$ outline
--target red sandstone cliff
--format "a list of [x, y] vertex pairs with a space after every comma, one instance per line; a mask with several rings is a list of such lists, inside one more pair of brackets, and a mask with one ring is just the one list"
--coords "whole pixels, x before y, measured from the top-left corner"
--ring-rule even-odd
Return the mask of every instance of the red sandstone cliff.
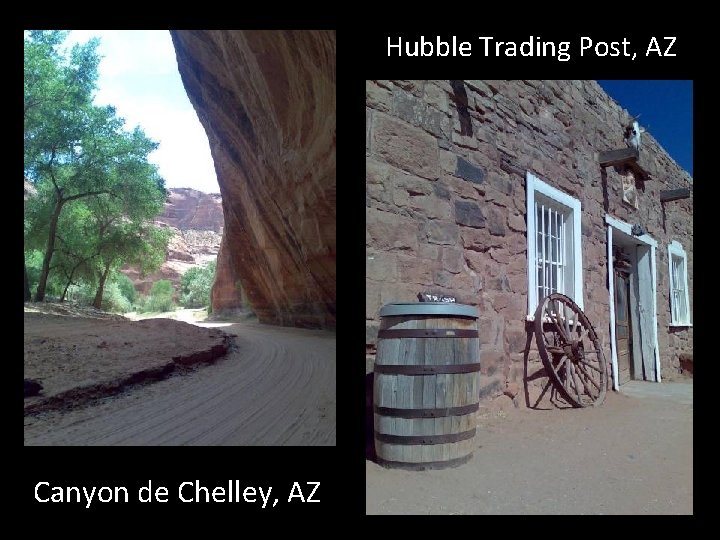
[[189, 188], [171, 188], [164, 211], [155, 221], [157, 225], [171, 228], [175, 233], [169, 243], [166, 260], [158, 271], [142, 278], [136, 268], [125, 267], [121, 271], [132, 279], [138, 291], [146, 295], [156, 280], [168, 279], [178, 286], [181, 275], [190, 268], [203, 265], [216, 258], [220, 247], [224, 222], [220, 194], [208, 194]]
[[336, 138], [335, 75], [335, 33], [331, 31], [171, 31], [181, 75], [189, 97], [207, 133], [218, 176], [226, 223], [219, 266], [227, 271], [223, 280], [219, 271], [213, 295], [213, 311], [227, 307], [216, 294], [220, 285], [228, 295], [236, 278], [240, 281], [252, 307], [260, 321], [273, 324], [320, 327], [334, 327], [336, 302], [335, 235]]

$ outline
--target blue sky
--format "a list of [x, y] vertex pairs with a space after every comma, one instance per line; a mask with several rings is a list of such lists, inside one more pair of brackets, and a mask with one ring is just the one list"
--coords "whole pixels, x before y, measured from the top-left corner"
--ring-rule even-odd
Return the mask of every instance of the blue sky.
[[150, 161], [158, 165], [160, 174], [166, 180], [166, 187], [188, 187], [210, 193], [219, 191], [214, 167], [206, 134], [188, 98], [179, 74], [173, 45], [168, 31], [120, 30], [77, 30], [70, 33], [66, 45], [80, 42], [85, 43], [92, 37], [99, 37], [101, 41], [98, 50], [101, 58], [95, 103], [113, 105], [121, 117], [125, 118], [127, 130], [139, 124], [149, 137], [160, 143], [160, 148], [151, 154]]
[[639, 122], [663, 147], [677, 163], [692, 175], [693, 171], [693, 82], [685, 80], [597, 80], [601, 87], [623, 107], [633, 115], [641, 114]]

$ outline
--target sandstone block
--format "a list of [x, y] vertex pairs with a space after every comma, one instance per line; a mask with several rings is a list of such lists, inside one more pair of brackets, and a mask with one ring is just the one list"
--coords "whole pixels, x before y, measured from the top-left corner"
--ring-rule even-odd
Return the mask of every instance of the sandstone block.
[[443, 248], [442, 261], [443, 269], [455, 274], [459, 273], [463, 268], [464, 258], [461, 250], [453, 248]]
[[424, 223], [421, 227], [421, 232], [428, 242], [433, 244], [450, 245], [455, 245], [458, 240], [458, 228], [455, 224], [444, 222], [431, 220]]
[[392, 92], [380, 86], [374, 81], [366, 80], [366, 106], [375, 109], [385, 112], [390, 112], [392, 108]]
[[510, 211], [508, 217], [508, 224], [509, 228], [513, 231], [520, 232], [525, 232], [527, 229], [526, 221], [525, 220], [525, 216], [514, 212], [515, 211]]
[[438, 198], [448, 200], [450, 199], [450, 190], [441, 182], [439, 181], [434, 184], [434, 193]]
[[444, 287], [449, 288], [452, 284], [452, 274], [444, 270], [437, 270], [433, 272], [433, 282], [440, 287]]
[[449, 105], [448, 98], [448, 94], [446, 90], [440, 87], [437, 83], [428, 81], [424, 88], [424, 99], [425, 103], [440, 111], [447, 111]]
[[388, 163], [418, 176], [434, 180], [439, 177], [440, 171], [437, 141], [434, 137], [419, 128], [381, 113], [377, 113], [374, 118], [373, 141], [373, 153]]
[[398, 277], [397, 259], [394, 254], [383, 252], [370, 252], [366, 258], [366, 277], [373, 280], [389, 282], [397, 281]]
[[485, 217], [479, 205], [475, 202], [462, 200], [462, 201], [455, 201], [455, 207], [456, 223], [464, 226], [476, 228], [481, 228], [485, 227]]
[[420, 99], [406, 92], [397, 89], [394, 93], [394, 110], [396, 115], [401, 119], [409, 123], [422, 128], [438, 138], [447, 138], [449, 131], [449, 120], [447, 116], [436, 109], [430, 107]]
[[491, 234], [495, 236], [505, 236], [506, 232], [505, 225], [505, 220], [506, 220], [504, 212], [495, 207], [491, 207], [488, 212], [487, 227]]
[[435, 264], [418, 264], [417, 258], [399, 255], [398, 260], [399, 280], [404, 283], [411, 283], [427, 285], [433, 283], [433, 272]]
[[464, 158], [458, 156], [455, 174], [457, 176], [474, 183], [479, 184], [483, 183], [486, 175], [485, 171], [477, 165], [475, 165]]
[[367, 209], [366, 214], [366, 236], [372, 247], [379, 250], [416, 250], [418, 245], [417, 234], [417, 222], [409, 218], [386, 212], [379, 211], [374, 209]]
[[438, 260], [440, 252], [440, 248], [436, 245], [428, 244], [424, 243], [420, 243], [417, 251], [419, 259], [423, 259], [434, 260], [432, 261]]

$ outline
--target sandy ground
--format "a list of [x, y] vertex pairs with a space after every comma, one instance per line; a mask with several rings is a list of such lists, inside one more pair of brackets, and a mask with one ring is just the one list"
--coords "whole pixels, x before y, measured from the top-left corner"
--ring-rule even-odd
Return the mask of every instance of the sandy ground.
[[468, 463], [454, 469], [415, 472], [385, 469], [370, 461], [366, 462], [366, 514], [693, 514], [693, 462], [692, 381], [685, 383], [653, 383], [633, 382], [621, 387], [621, 393], [609, 392], [605, 403], [600, 408], [542, 410], [514, 409], [483, 414], [479, 418], [474, 456]]
[[212, 365], [150, 384], [133, 388], [121, 394], [96, 401], [90, 406], [64, 411], [49, 411], [25, 416], [25, 445], [335, 445], [335, 419], [335, 337], [334, 333], [267, 326], [254, 323], [195, 323], [201, 327], [217, 328], [238, 336], [230, 352]]
[[24, 399], [25, 412], [54, 408], [66, 408], [83, 404], [89, 397], [121, 391], [127, 386], [166, 376], [174, 371], [187, 369], [190, 365], [202, 362], [210, 362], [225, 354], [229, 343], [228, 335], [217, 329], [206, 329], [182, 322], [165, 319], [131, 322], [115, 316], [103, 317], [99, 314], [92, 318], [69, 312], [68, 307], [48, 304], [28, 308], [24, 315], [24, 374], [26, 378], [40, 381], [43, 386], [42, 394]]

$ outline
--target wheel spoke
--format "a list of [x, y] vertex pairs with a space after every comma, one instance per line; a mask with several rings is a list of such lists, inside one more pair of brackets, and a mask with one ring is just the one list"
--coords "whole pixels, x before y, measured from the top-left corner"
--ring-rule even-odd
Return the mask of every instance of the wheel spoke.
[[572, 363], [569, 363], [571, 376], [572, 378], [573, 386], [575, 390], [575, 393], [577, 397], [577, 401], [578, 405], [582, 405], [583, 404], [581, 398], [578, 382], [576, 379], [576, 375], [574, 367]]
[[564, 399], [575, 406], [583, 407], [601, 404], [605, 397], [608, 380], [606, 360], [594, 329], [583, 312], [571, 298], [559, 293], [552, 293], [544, 298], [539, 304], [535, 313], [535, 332], [539, 352], [552, 384], [551, 390], [563, 395]]
[[[550, 310], [547, 310], [548, 316], [555, 326], [557, 330], [557, 332], [565, 343], [569, 342], [569, 336], [565, 332], [562, 326], [559, 322], [559, 315], [556, 309], [554, 318]], [[548, 307], [551, 305], [548, 303]]]
[[572, 375], [570, 370], [571, 368], [571, 362], [567, 362], [566, 364], [564, 386], [567, 393], [569, 394], [569, 380], [571, 379]]
[[581, 363], [584, 365], [585, 365], [601, 374], [603, 373], [601, 369], [581, 359], [580, 362]]
[[595, 398], [590, 387], [589, 387], [587, 383], [588, 375], [585, 371], [580, 369], [581, 367], [578, 363], [575, 368], [578, 378], [582, 384], [585, 390], [585, 394], [587, 394], [590, 398], [594, 400]]
[[556, 369], [554, 369], [554, 371], [558, 376], [559, 377], [560, 370], [562, 367], [564, 363], [565, 365], [568, 359], [567, 357], [563, 357], [561, 361], [559, 363]]
[[578, 322], [579, 317], [577, 313], [575, 313], [574, 319], [573, 323], [572, 334], [575, 335], [578, 327]]
[[568, 341], [572, 340], [572, 335], [570, 330], [569, 321], [569, 320], [566, 307], [568, 307], [563, 303], [562, 302], [563, 312], [563, 322], [566, 332], [567, 337], [568, 335]]
[[593, 385], [600, 393], [600, 387], [585, 369], [585, 368], [578, 364], [577, 366], [578, 370], [582, 372], [585, 376]]

